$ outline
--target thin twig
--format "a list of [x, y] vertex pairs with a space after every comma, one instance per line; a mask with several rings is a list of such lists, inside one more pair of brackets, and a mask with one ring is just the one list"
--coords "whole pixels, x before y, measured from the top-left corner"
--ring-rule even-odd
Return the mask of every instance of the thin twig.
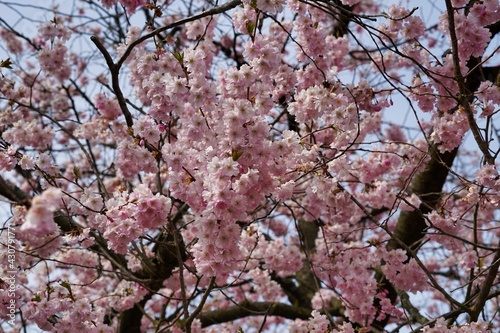
[[207, 10], [195, 15], [176, 21], [156, 29], [150, 33], [145, 35], [130, 43], [119, 60], [116, 65], [118, 69], [122, 66], [132, 51], [134, 47], [150, 38], [151, 38], [167, 30], [178, 26], [183, 25], [189, 22], [195, 21], [208, 16], [219, 14], [234, 8], [242, 4], [241, 0], [233, 0], [225, 4], [208, 10]]

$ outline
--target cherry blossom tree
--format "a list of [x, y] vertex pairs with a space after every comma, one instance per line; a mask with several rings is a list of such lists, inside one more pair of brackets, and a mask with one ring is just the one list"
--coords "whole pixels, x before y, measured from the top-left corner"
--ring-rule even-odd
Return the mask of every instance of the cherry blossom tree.
[[496, 163], [500, 150], [500, 67], [498, 60], [500, 17], [498, 0], [441, 0], [426, 8], [373, 0], [244, 0], [214, 1], [170, 0], [73, 0], [40, 7], [33, 1], [15, 2], [0, 1], [0, 172], [0, 194], [2, 198], [0, 309], [3, 330], [15, 332], [304, 332], [494, 332], [500, 328], [500, 180]]

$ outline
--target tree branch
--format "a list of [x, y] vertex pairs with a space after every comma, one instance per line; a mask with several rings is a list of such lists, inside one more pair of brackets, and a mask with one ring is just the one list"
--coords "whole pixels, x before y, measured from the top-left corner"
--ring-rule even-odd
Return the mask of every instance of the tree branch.
[[423, 325], [428, 322], [428, 319], [421, 315], [417, 308], [415, 308], [411, 302], [408, 294], [404, 291], [398, 290], [398, 294], [401, 300], [402, 306], [408, 313], [410, 315], [410, 319], [412, 322], [415, 321]]
[[156, 29], [150, 33], [143, 36], [132, 42], [127, 48], [124, 52], [122, 56], [119, 60], [116, 65], [118, 70], [121, 67], [132, 51], [134, 47], [145, 41], [150, 38], [154, 37], [162, 32], [167, 30], [184, 24], [190, 22], [209, 16], [219, 14], [234, 8], [238, 6], [242, 3], [241, 0], [233, 0], [228, 2], [223, 5], [210, 9], [198, 14], [176, 21]]
[[0, 195], [11, 201], [16, 203], [16, 204], [25, 206], [30, 207], [30, 199], [28, 195], [18, 187], [14, 185], [10, 182], [5, 180], [1, 175], [0, 178]]
[[500, 241], [499, 243], [499, 247], [496, 252], [487, 276], [481, 287], [479, 294], [476, 301], [473, 306], [470, 315], [472, 321], [477, 321], [481, 312], [484, 308], [485, 304], [488, 299], [491, 288], [494, 282], [497, 277], [500, 266]]
[[215, 282], [215, 277], [211, 277], [209, 284], [204, 294], [203, 295], [199, 305], [197, 307], [185, 322], [186, 330], [190, 330], [191, 329], [191, 325], [194, 320], [201, 313], [203, 306], [208, 298], [214, 286]]
[[454, 77], [458, 85], [459, 91], [458, 96], [454, 97], [465, 110], [471, 131], [476, 142], [484, 157], [487, 164], [492, 165], [494, 164], [494, 157], [490, 154], [488, 144], [482, 137], [478, 126], [474, 118], [473, 110], [471, 109], [467, 94], [470, 94], [470, 89], [468, 90], [465, 84], [465, 79], [460, 70], [460, 61], [458, 53], [458, 40], [456, 35], [454, 17], [454, 9], [450, 0], [445, 0], [447, 9], [448, 21], [452, 50], [452, 55], [454, 71]]
[[289, 319], [300, 319], [307, 320], [310, 316], [311, 312], [310, 309], [285, 304], [276, 302], [243, 302], [243, 303], [225, 308], [211, 311], [202, 312], [198, 317], [203, 327], [223, 323], [250, 316], [261, 316], [265, 315], [270, 316], [277, 316]]
[[[423, 215], [430, 212], [434, 209], [440, 198], [442, 190], [450, 169], [457, 154], [458, 148], [450, 152], [440, 153], [436, 145], [431, 143], [428, 152], [431, 158], [423, 171], [415, 176], [409, 190], [409, 194], [415, 194], [419, 196], [421, 204], [418, 210], [408, 211], [402, 211], [395, 229], [393, 235], [409, 247], [415, 248], [424, 235], [424, 231], [427, 227]], [[397, 241], [392, 238], [387, 245], [388, 250], [400, 248]]]
[[129, 110], [127, 105], [126, 100], [121, 90], [119, 83], [119, 74], [120, 66], [114, 63], [109, 53], [96, 36], [91, 36], [91, 40], [96, 46], [103, 55], [105, 59], [111, 74], [112, 82], [112, 87], [118, 101], [121, 110], [126, 120], [126, 123], [129, 128], [133, 126], [133, 121], [132, 116]]

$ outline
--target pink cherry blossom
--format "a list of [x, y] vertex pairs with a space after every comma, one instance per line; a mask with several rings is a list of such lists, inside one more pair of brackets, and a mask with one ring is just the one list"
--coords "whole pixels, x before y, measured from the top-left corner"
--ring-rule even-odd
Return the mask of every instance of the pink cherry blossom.
[[337, 332], [406, 331], [439, 332], [489, 332], [500, 326], [497, 291], [500, 187], [498, 171], [498, 112], [500, 105], [498, 85], [498, 1], [449, 1], [413, 8], [410, 2], [386, 3], [376, 0], [320, 2], [268, 0], [211, 2], [104, 0], [34, 6], [10, 2], [0, 2], [0, 36], [5, 45], [0, 51], [0, 209], [4, 222], [0, 229], [0, 247], [4, 253], [1, 272], [0, 331], [40, 329], [49, 332]]

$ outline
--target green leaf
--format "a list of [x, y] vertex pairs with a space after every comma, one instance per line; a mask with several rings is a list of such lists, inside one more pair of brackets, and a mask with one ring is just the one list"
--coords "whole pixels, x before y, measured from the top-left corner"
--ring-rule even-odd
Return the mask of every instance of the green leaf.
[[231, 156], [233, 160], [233, 161], [237, 161], [242, 155], [243, 153], [243, 151], [239, 149], [232, 149], [231, 152]]
[[5, 59], [7, 60], [2, 60], [0, 63], [0, 67], [5, 68], [12, 69], [12, 66], [11, 65], [13, 64], [10, 59], [10, 58]]
[[253, 34], [255, 30], [255, 24], [249, 21], [245, 24], [248, 34], [250, 35], [254, 35]]
[[75, 179], [77, 182], [80, 176], [80, 169], [78, 167], [74, 167], [73, 170], [73, 174], [75, 178]]
[[69, 298], [73, 301], [75, 301], [75, 299], [72, 292], [70, 283], [66, 281], [64, 281], [60, 283], [61, 286], [68, 290], [68, 293], [67, 298]]
[[69, 282], [65, 281], [64, 281], [60, 283], [61, 286], [68, 290], [70, 294], [72, 293], [71, 288], [71, 286]]
[[183, 64], [184, 56], [184, 52], [172, 52], [172, 55], [176, 58], [174, 59], [178, 60], [181, 65]]

